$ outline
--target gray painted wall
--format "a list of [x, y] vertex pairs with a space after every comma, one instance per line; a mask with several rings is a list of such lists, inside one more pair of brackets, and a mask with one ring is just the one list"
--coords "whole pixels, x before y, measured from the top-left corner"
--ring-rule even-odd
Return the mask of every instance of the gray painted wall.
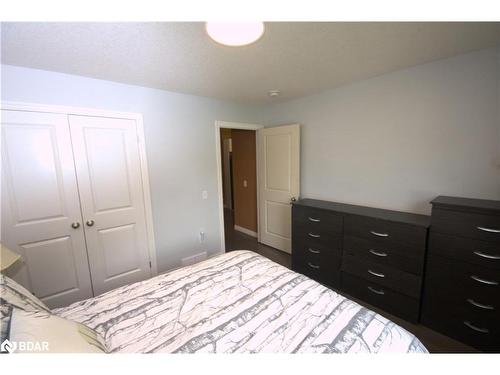
[[[181, 265], [180, 259], [205, 250], [212, 254], [220, 250], [217, 196], [214, 121], [219, 120], [273, 124], [302, 123], [301, 196], [421, 213], [430, 213], [429, 201], [438, 194], [500, 199], [500, 48], [476, 52], [407, 69], [359, 82], [320, 94], [266, 107], [247, 106], [211, 99], [51, 72], [2, 65], [2, 100], [87, 107], [143, 113], [150, 178], [159, 272]], [[199, 244], [198, 233], [203, 228], [208, 235], [204, 244]], [[201, 190], [208, 190], [208, 200], [201, 200]]]
[[499, 50], [491, 49], [476, 52], [391, 73], [312, 96], [274, 105], [266, 112], [268, 124], [301, 123], [301, 196], [426, 214], [430, 213], [429, 201], [437, 195], [450, 195], [491, 199], [500, 199], [500, 124], [498, 87], [500, 80]]
[[[188, 95], [45, 71], [2, 65], [2, 100], [85, 107], [143, 113], [153, 211], [155, 239], [157, 248], [158, 268], [160, 272], [179, 266], [182, 258], [207, 250], [209, 254], [220, 251], [220, 235], [218, 211], [215, 139], [215, 120], [247, 122], [259, 122], [260, 111], [254, 107], [240, 105], [207, 98]], [[206, 239], [203, 244], [199, 242], [199, 229], [206, 231]], [[202, 200], [201, 190], [208, 190], [208, 200]]]

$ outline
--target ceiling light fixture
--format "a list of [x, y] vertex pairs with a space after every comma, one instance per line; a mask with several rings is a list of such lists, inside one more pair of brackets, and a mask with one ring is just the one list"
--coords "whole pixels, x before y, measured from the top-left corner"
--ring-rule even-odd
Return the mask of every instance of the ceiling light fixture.
[[264, 22], [206, 22], [206, 32], [213, 40], [221, 44], [229, 46], [244, 46], [255, 42], [261, 38], [264, 32]]
[[273, 98], [276, 97], [278, 97], [280, 94], [281, 93], [280, 90], [270, 90], [269, 92], [268, 90], [268, 95]]

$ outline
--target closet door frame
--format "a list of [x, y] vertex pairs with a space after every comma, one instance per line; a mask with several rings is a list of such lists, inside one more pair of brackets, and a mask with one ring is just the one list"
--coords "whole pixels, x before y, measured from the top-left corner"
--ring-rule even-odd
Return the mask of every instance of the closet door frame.
[[137, 129], [141, 173], [145, 211], [147, 238], [148, 236], [148, 249], [151, 265], [151, 275], [154, 276], [158, 275], [156, 250], [154, 238], [153, 220], [150, 189], [148, 167], [145, 143], [143, 121], [143, 117], [141, 113], [122, 112], [111, 111], [91, 108], [50, 105], [34, 103], [17, 102], [7, 101], [0, 101], [0, 108], [3, 110], [37, 112], [73, 115], [113, 118], [122, 119], [135, 120]]

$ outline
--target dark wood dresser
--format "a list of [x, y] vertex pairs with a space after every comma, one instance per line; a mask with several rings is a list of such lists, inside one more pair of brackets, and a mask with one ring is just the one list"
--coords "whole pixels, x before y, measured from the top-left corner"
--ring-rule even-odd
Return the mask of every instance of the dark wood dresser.
[[303, 199], [294, 203], [292, 211], [292, 268], [297, 271], [325, 284], [345, 292], [368, 303], [381, 308], [390, 313], [411, 321], [418, 321], [419, 317], [424, 264], [429, 220], [429, 216], [309, 199]]
[[433, 206], [432, 213], [425, 281], [425, 289], [422, 313], [422, 324], [484, 351], [500, 352], [500, 201], [491, 201], [440, 196], [431, 202]]

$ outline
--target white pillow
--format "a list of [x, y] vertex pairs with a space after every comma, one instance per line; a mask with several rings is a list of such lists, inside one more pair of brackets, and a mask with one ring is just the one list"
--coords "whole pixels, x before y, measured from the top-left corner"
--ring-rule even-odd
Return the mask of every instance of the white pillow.
[[83, 324], [62, 318], [45, 311], [25, 311], [14, 307], [11, 314], [9, 334], [9, 340], [15, 348], [14, 353], [105, 353], [106, 349], [103, 338], [96, 332]]
[[44, 303], [25, 288], [10, 278], [0, 273], [0, 297], [2, 300], [2, 304], [7, 303], [24, 310], [31, 311], [35, 311], [42, 310], [50, 312], [50, 310]]

